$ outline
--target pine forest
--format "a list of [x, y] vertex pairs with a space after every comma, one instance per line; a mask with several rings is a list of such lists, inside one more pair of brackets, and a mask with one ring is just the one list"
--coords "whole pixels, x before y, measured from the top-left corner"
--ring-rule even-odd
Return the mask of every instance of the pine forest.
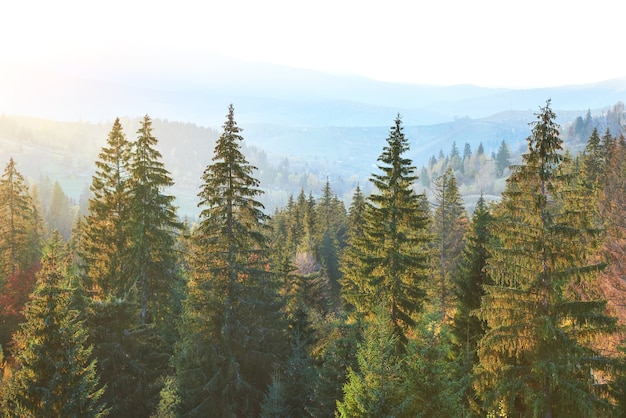
[[[195, 178], [197, 219], [180, 215], [172, 189], [176, 178], [167, 168], [159, 147], [159, 132], [149, 115], [142, 118], [136, 133], [125, 130], [123, 120], [115, 119], [92, 167], [93, 175], [82, 211], [72, 207], [58, 182], [51, 186], [45, 209], [40, 190], [21, 175], [20, 161], [9, 158], [0, 177], [0, 412], [7, 417], [260, 417], [264, 418], [327, 417], [511, 417], [626, 417], [626, 321], [624, 279], [626, 272], [626, 143], [624, 127], [560, 126], [548, 99], [529, 121], [525, 149], [517, 159], [504, 141], [490, 159], [482, 150], [456, 149], [419, 169], [408, 155], [410, 145], [421, 141], [405, 134], [401, 115], [390, 121], [387, 138], [380, 137], [380, 153], [367, 182], [353, 186], [349, 200], [335, 192], [329, 176], [318, 189], [301, 189], [288, 197], [287, 204], [267, 209], [262, 198], [270, 189], [245, 147], [245, 128], [237, 125], [235, 107], [230, 105], [217, 139], [198, 153], [207, 159]], [[502, 186], [473, 183], [476, 205], [463, 202], [462, 192], [481, 169]], [[582, 146], [574, 153], [564, 146], [564, 136], [579, 135]]]

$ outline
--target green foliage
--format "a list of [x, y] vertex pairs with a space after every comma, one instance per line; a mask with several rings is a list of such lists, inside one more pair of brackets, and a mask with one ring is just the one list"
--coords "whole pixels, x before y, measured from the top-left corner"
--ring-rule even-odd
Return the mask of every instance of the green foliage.
[[182, 279], [179, 275], [176, 234], [181, 227], [173, 203], [174, 197], [164, 194], [164, 190], [174, 184], [161, 160], [161, 153], [156, 149], [157, 141], [152, 132], [152, 120], [145, 116], [137, 133], [138, 139], [131, 144], [125, 137], [119, 118], [115, 121], [97, 161], [91, 189], [93, 195], [89, 202], [89, 213], [76, 232], [81, 235], [72, 240], [78, 251], [78, 258], [88, 282], [87, 290], [92, 300], [87, 303], [87, 317], [95, 356], [99, 361], [98, 372], [108, 388], [104, 396], [117, 416], [147, 416], [156, 405], [162, 377], [168, 372], [168, 359], [172, 352], [176, 338], [175, 319], [180, 313], [180, 291]]
[[410, 395], [407, 391], [405, 376], [405, 371], [407, 365], [400, 349], [400, 339], [395, 329], [395, 325], [387, 313], [386, 307], [381, 307], [375, 316], [375, 320], [366, 325], [363, 338], [363, 342], [359, 344], [356, 355], [359, 367], [349, 369], [347, 381], [344, 387], [344, 399], [337, 402], [337, 417], [406, 417], [413, 415], [407, 409], [407, 399]]
[[3, 411], [26, 416], [57, 416], [72, 417], [103, 416], [106, 412], [100, 399], [104, 390], [98, 387], [98, 379], [96, 375], [96, 364], [90, 357], [92, 348], [87, 345], [88, 332], [78, 320], [78, 313], [70, 308], [73, 289], [69, 286], [70, 282], [63, 267], [65, 257], [60, 236], [54, 234], [44, 250], [41, 271], [38, 276], [38, 282], [31, 301], [26, 310], [26, 321], [15, 337], [17, 349], [15, 359], [18, 365], [7, 389], [7, 397], [3, 401]]
[[6, 347], [10, 342], [13, 334], [24, 319], [22, 310], [35, 283], [35, 274], [39, 268], [38, 261], [40, 254], [40, 241], [42, 234], [41, 220], [28, 190], [25, 180], [16, 167], [15, 161], [11, 158], [0, 178], [0, 343]]
[[559, 129], [549, 102], [538, 113], [528, 140], [528, 152], [523, 157], [523, 164], [513, 172], [496, 215], [494, 226], [494, 240], [489, 250], [488, 271], [495, 284], [487, 286], [478, 317], [487, 322], [488, 330], [478, 346], [480, 364], [477, 370], [480, 390], [488, 404], [495, 410], [501, 400], [506, 413], [528, 416], [602, 416], [610, 409], [605, 397], [606, 387], [595, 382], [594, 375], [599, 370], [606, 369], [612, 361], [590, 346], [590, 341], [612, 333], [616, 321], [604, 314], [605, 303], [600, 300], [584, 300], [575, 289], [577, 284], [594, 280], [602, 265], [593, 260], [596, 236], [588, 201], [573, 187], [567, 171], [563, 170]]
[[85, 324], [90, 331], [89, 343], [93, 345], [93, 356], [98, 360], [97, 372], [102, 382], [107, 383], [103, 398], [110, 407], [112, 415], [119, 417], [133, 417], [148, 416], [157, 405], [161, 382], [161, 378], [167, 371], [171, 349], [159, 335], [153, 325], [139, 325], [137, 318], [137, 305], [128, 301], [111, 299], [104, 301], [92, 301], [88, 307]]
[[48, 230], [52, 231], [57, 230], [62, 235], [65, 240], [69, 239], [75, 219], [75, 213], [70, 200], [61, 187], [58, 181], [53, 185], [50, 201], [50, 205], [45, 217]]
[[431, 226], [433, 234], [433, 271], [438, 272], [439, 280], [435, 291], [431, 290], [432, 294], [431, 301], [438, 304], [441, 315], [445, 318], [451, 317], [454, 304], [454, 294], [452, 284], [452, 276], [456, 269], [463, 246], [463, 237], [467, 228], [467, 218], [461, 197], [458, 190], [453, 170], [449, 168], [444, 174], [433, 181], [434, 212]]
[[371, 180], [377, 191], [369, 196], [363, 218], [363, 238], [351, 236], [351, 267], [344, 271], [346, 287], [351, 294], [348, 298], [356, 310], [362, 314], [370, 314], [377, 307], [382, 305], [388, 313], [401, 340], [406, 341], [405, 331], [415, 323], [415, 316], [421, 309], [425, 295], [424, 284], [429, 266], [429, 259], [427, 245], [429, 238], [427, 234], [428, 214], [419, 195], [414, 190], [416, 178], [411, 160], [403, 156], [409, 149], [408, 141], [404, 135], [399, 115], [390, 130], [386, 145], [379, 159], [381, 174], [372, 174]]
[[174, 197], [163, 193], [164, 189], [173, 185], [173, 181], [161, 161], [161, 153], [155, 148], [157, 141], [152, 132], [152, 120], [146, 115], [137, 133], [138, 137], [132, 148], [129, 167], [130, 182], [129, 214], [130, 218], [128, 274], [134, 279], [129, 290], [132, 294], [131, 298], [140, 304], [141, 324], [154, 323], [161, 329], [172, 326], [172, 319], [178, 316], [179, 312], [173, 311], [175, 294], [179, 279], [176, 275], [177, 258], [174, 250], [176, 242], [175, 234], [181, 227], [177, 220], [176, 210], [173, 205]]
[[496, 166], [496, 173], [498, 177], [502, 177], [505, 172], [511, 165], [510, 158], [511, 158], [510, 154], [509, 149], [505, 141], [503, 140], [497, 152], [495, 160]]
[[175, 378], [171, 376], [167, 376], [160, 394], [160, 400], [156, 412], [150, 416], [153, 418], [175, 418], [179, 415], [177, 413], [180, 400], [180, 396], [177, 390]]
[[82, 231], [84, 235], [81, 240], [80, 255], [84, 263], [83, 267], [87, 282], [88, 289], [102, 298], [112, 297], [123, 298], [127, 295], [132, 282], [127, 271], [129, 267], [126, 262], [128, 253], [130, 230], [130, 203], [130, 181], [129, 166], [131, 146], [124, 133], [120, 121], [116, 119], [108, 136], [106, 146], [100, 151], [90, 189], [93, 195], [89, 202], [89, 215], [86, 217]]
[[366, 200], [360, 188], [357, 185], [349, 211], [347, 238], [347, 245], [342, 254], [341, 259], [341, 267], [344, 277], [341, 281], [342, 289], [342, 297], [345, 301], [346, 307], [349, 310], [362, 305], [364, 294], [359, 290], [366, 287], [366, 266], [361, 255], [361, 251], [360, 244], [364, 242], [365, 238], [364, 221], [365, 223], [365, 212], [367, 205]]
[[191, 416], [230, 416], [234, 415], [253, 416], [259, 414], [263, 394], [270, 383], [273, 363], [282, 352], [282, 327], [278, 319], [280, 307], [277, 297], [278, 285], [274, 277], [267, 272], [265, 222], [267, 217], [255, 197], [262, 193], [252, 173], [254, 169], [240, 152], [241, 132], [234, 119], [234, 110], [231, 104], [223, 129], [223, 133], [217, 141], [213, 163], [207, 166], [202, 177], [203, 182], [200, 193], [201, 222], [194, 234], [191, 263], [193, 274], [188, 286], [188, 296], [184, 306], [182, 337], [174, 361], [181, 400], [182, 413]]
[[0, 284], [9, 276], [20, 271], [26, 271], [36, 263], [39, 257], [39, 242], [41, 235], [41, 222], [35, 209], [25, 180], [21, 173], [17, 170], [15, 161], [11, 158], [0, 178]]
[[462, 416], [462, 398], [464, 381], [458, 379], [458, 363], [454, 361], [454, 353], [451, 333], [447, 324], [443, 323], [441, 315], [427, 312], [420, 318], [415, 328], [415, 334], [411, 339], [407, 347], [405, 360], [406, 368], [404, 372], [406, 376], [404, 385], [408, 394], [407, 409], [412, 417], [435, 418], [455, 417]]
[[459, 368], [465, 388], [465, 405], [481, 415], [480, 403], [473, 387], [473, 367], [478, 364], [477, 348], [478, 342], [483, 336], [486, 330], [486, 323], [474, 315], [475, 310], [480, 309], [481, 299], [484, 294], [484, 286], [492, 284], [485, 269], [489, 256], [487, 249], [490, 238], [490, 225], [492, 218], [490, 211], [485, 201], [481, 196], [474, 211], [470, 228], [465, 238], [466, 243], [458, 267], [453, 276], [454, 287], [457, 300], [457, 310], [453, 318], [452, 331], [455, 338], [455, 346], [459, 363]]
[[337, 402], [343, 400], [343, 387], [347, 380], [349, 369], [357, 369], [358, 366], [355, 355], [361, 331], [359, 324], [352, 321], [348, 321], [342, 316], [331, 316], [326, 318], [318, 317], [312, 321], [312, 326], [315, 330], [317, 337], [312, 352], [312, 357], [316, 364], [317, 376], [312, 382], [310, 404], [307, 409], [308, 414], [314, 417], [321, 418], [325, 417], [329, 418], [333, 417]]
[[[287, 386], [281, 379], [278, 373], [272, 374], [272, 382], [264, 398], [261, 411], [261, 418], [280, 418], [294, 416], [290, 414], [286, 399], [286, 394], [285, 394]], [[299, 417], [303, 415], [295, 415]]]

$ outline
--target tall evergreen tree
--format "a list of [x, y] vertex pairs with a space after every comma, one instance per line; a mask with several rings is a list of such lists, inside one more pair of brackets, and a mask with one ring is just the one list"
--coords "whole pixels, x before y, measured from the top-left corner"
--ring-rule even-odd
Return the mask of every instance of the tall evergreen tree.
[[50, 202], [50, 206], [47, 213], [47, 225], [49, 230], [51, 231], [58, 230], [66, 241], [69, 239], [75, 219], [75, 214], [70, 200], [61, 187], [58, 181], [55, 181], [52, 191]]
[[375, 320], [369, 322], [365, 328], [363, 341], [359, 346], [356, 354], [358, 363], [358, 369], [350, 369], [344, 389], [345, 396], [342, 401], [337, 402], [337, 417], [375, 417], [386, 418], [415, 416], [411, 411], [407, 411], [407, 399], [410, 395], [406, 389], [406, 380], [404, 357], [398, 352], [399, 337], [395, 329], [395, 324], [390, 320], [387, 309], [381, 309], [375, 316]]
[[16, 359], [18, 367], [10, 383], [7, 398], [3, 403], [3, 411], [19, 416], [78, 417], [102, 416], [106, 413], [100, 399], [103, 389], [99, 388], [95, 362], [90, 359], [91, 348], [86, 345], [88, 333], [79, 320], [79, 313], [71, 309], [72, 296], [73, 292], [67, 272], [63, 267], [66, 262], [60, 235], [54, 234], [45, 248], [37, 285], [26, 311], [26, 320], [16, 338]]
[[89, 212], [82, 229], [84, 236], [81, 240], [82, 247], [79, 253], [83, 259], [88, 288], [101, 299], [109, 297], [124, 298], [129, 290], [128, 264], [126, 258], [128, 254], [130, 213], [129, 212], [129, 166], [131, 146], [124, 133], [119, 118], [116, 119], [108, 136], [106, 145], [102, 149], [96, 162], [96, 169], [90, 188], [93, 195], [89, 202]]
[[432, 227], [434, 235], [435, 252], [438, 261], [433, 261], [436, 265], [435, 271], [439, 272], [438, 286], [433, 298], [438, 302], [440, 314], [444, 320], [451, 315], [454, 304], [454, 294], [452, 284], [452, 276], [456, 269], [463, 246], [463, 236], [467, 228], [467, 218], [460, 193], [457, 186], [453, 169], [449, 169], [436, 179], [433, 185], [434, 207], [434, 220]]
[[546, 417], [561, 416], [576, 417], [605, 416], [610, 405], [602, 393], [603, 386], [594, 381], [594, 372], [608, 364], [609, 360], [591, 347], [588, 342], [612, 331], [615, 321], [603, 314], [605, 302], [597, 300], [583, 300], [575, 291], [575, 284], [594, 279], [601, 266], [593, 261], [592, 254], [596, 235], [587, 202], [562, 172], [562, 141], [549, 100], [538, 114], [528, 138], [528, 152], [523, 155], [523, 161], [510, 178], [494, 223], [494, 244], [490, 249], [488, 271], [495, 284], [487, 287], [478, 316], [486, 321], [489, 329], [478, 345], [480, 364], [477, 370], [480, 389], [489, 405], [494, 408], [502, 401], [506, 413], [521, 416]]
[[477, 349], [478, 342], [483, 336], [486, 330], [486, 323], [472, 313], [480, 308], [481, 299], [484, 294], [484, 286], [492, 284], [485, 269], [489, 255], [487, 249], [490, 239], [490, 225], [492, 217], [485, 200], [481, 194], [472, 216], [470, 228], [466, 235], [466, 241], [458, 268], [453, 275], [453, 279], [457, 302], [457, 310], [453, 319], [453, 332], [462, 375], [462, 381], [465, 387], [464, 400], [466, 407], [483, 417], [484, 413], [480, 407], [478, 398], [473, 387], [473, 369], [478, 362]]
[[41, 220], [31, 197], [28, 192], [28, 187], [21, 173], [17, 170], [15, 161], [11, 158], [0, 178], [0, 345], [6, 346], [11, 340], [13, 334], [18, 328], [18, 324], [23, 321], [22, 310], [35, 284], [35, 274], [39, 267], [40, 240], [43, 233]]
[[17, 169], [15, 161], [11, 158], [0, 179], [0, 284], [10, 275], [25, 271], [32, 267], [37, 261], [39, 256], [39, 240], [42, 232], [38, 228], [41, 222], [34, 210], [34, 206], [25, 179]]
[[318, 255], [323, 268], [324, 272], [328, 277], [332, 293], [332, 300], [330, 301], [332, 305], [338, 305], [340, 289], [339, 282], [341, 275], [339, 268], [339, 255], [343, 246], [345, 232], [347, 220], [345, 208], [343, 204], [333, 193], [328, 178], [317, 206], [318, 230], [319, 243]]
[[510, 153], [507, 145], [505, 141], [503, 140], [499, 148], [495, 158], [496, 164], [496, 173], [498, 177], [501, 177], [506, 169], [508, 169], [511, 164], [510, 159]]
[[406, 341], [405, 331], [415, 323], [415, 316], [421, 309], [425, 296], [424, 284], [429, 266], [429, 258], [427, 248], [428, 236], [427, 232], [428, 216], [419, 195], [413, 190], [417, 179], [412, 161], [403, 155], [409, 150], [409, 144], [404, 134], [399, 115], [390, 130], [386, 145], [379, 159], [381, 174], [372, 174], [371, 180], [377, 190], [369, 197], [364, 216], [363, 239], [354, 238], [352, 244], [353, 257], [363, 264], [354, 271], [344, 271], [346, 278], [345, 284], [352, 294], [359, 298], [351, 301], [357, 311], [363, 314], [371, 314], [376, 307], [382, 305], [386, 310], [401, 341]]
[[258, 188], [259, 182], [251, 175], [256, 168], [249, 164], [240, 150], [241, 132], [234, 119], [234, 109], [231, 104], [221, 135], [216, 144], [213, 163], [207, 166], [202, 177], [203, 182], [200, 193], [201, 223], [195, 232], [192, 264], [194, 271], [188, 287], [188, 297], [184, 306], [182, 337], [175, 360], [182, 413], [188, 416], [255, 416], [259, 414], [262, 397], [270, 382], [273, 364], [280, 352], [281, 340], [277, 318], [281, 308], [276, 301], [277, 285], [266, 269], [266, 236], [263, 230], [266, 220], [262, 205], [255, 199], [263, 192]]
[[348, 311], [349, 309], [364, 305], [364, 294], [359, 290], [366, 287], [366, 267], [364, 264], [365, 255], [361, 252], [365, 237], [364, 225], [367, 202], [359, 186], [356, 187], [349, 210], [347, 240], [347, 245], [341, 256], [341, 268], [344, 275], [341, 281], [342, 289], [342, 298], [347, 305]]
[[164, 194], [164, 190], [173, 185], [173, 181], [161, 160], [161, 153], [156, 149], [157, 139], [152, 135], [152, 120], [146, 114], [137, 133], [138, 137], [133, 145], [129, 168], [131, 183], [130, 188], [129, 211], [131, 222], [129, 255], [130, 259], [129, 273], [134, 280], [132, 285], [136, 293], [136, 300], [141, 305], [140, 316], [142, 324], [155, 322], [161, 329], [167, 324], [173, 324], [173, 319], [179, 312], [170, 312], [170, 307], [175, 306], [173, 299], [177, 288], [175, 245], [176, 241], [175, 233], [182, 227], [177, 220], [176, 209], [173, 205], [174, 197]]

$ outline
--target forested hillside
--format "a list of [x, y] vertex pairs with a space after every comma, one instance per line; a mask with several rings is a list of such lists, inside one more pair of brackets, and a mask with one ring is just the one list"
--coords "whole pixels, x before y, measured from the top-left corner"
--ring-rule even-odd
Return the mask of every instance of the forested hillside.
[[[256, 175], [265, 193], [259, 198], [269, 213], [286, 205], [290, 196], [303, 190], [319, 197], [327, 179], [331, 180], [334, 192], [348, 205], [358, 184], [366, 194], [373, 192], [368, 179], [379, 152], [380, 138], [386, 136], [387, 126], [290, 126], [253, 123], [245, 126], [246, 144], [242, 145], [245, 155], [258, 169]], [[497, 198], [504, 189], [508, 163], [518, 163], [525, 149], [528, 121], [533, 118], [532, 111], [506, 111], [481, 119], [462, 118], [450, 122], [427, 125], [410, 125], [404, 127], [411, 144], [407, 154], [419, 169], [418, 188], [431, 196], [431, 182], [451, 165], [455, 172], [461, 193], [468, 209], [472, 209], [481, 192], [490, 200]], [[36, 186], [46, 218], [54, 189], [63, 193], [61, 197], [78, 213], [86, 214], [90, 194], [89, 185], [99, 150], [104, 144], [112, 122], [63, 122], [27, 117], [0, 115], [0, 158], [7, 160], [12, 157], [18, 162], [30, 188]], [[174, 180], [172, 190], [179, 215], [195, 220], [199, 214], [196, 198], [200, 174], [211, 157], [219, 129], [155, 118], [153, 124], [163, 159]], [[565, 147], [574, 155], [580, 153], [594, 126], [602, 133], [607, 127], [613, 132], [619, 131], [623, 104], [619, 102], [613, 106], [581, 111], [563, 111], [558, 115]], [[140, 125], [141, 119], [119, 118], [127, 132], [134, 132]], [[508, 162], [499, 152], [504, 142], [509, 154]], [[59, 228], [67, 239], [70, 227], [64, 226]]]
[[[247, 145], [248, 134], [261, 131], [240, 126], [232, 104], [220, 130], [144, 117], [140, 120], [116, 119], [112, 124], [58, 123], [4, 116], [0, 120], [0, 146], [9, 156], [0, 179], [0, 409], [8, 416], [215, 417], [616, 417], [626, 416], [626, 374], [622, 326], [626, 320], [623, 259], [626, 252], [626, 147], [623, 104], [569, 118], [561, 126], [549, 100], [522, 122], [460, 120], [441, 126], [405, 127], [401, 115], [390, 121], [390, 129], [361, 129], [365, 138], [377, 134], [376, 152], [358, 141], [358, 130], [330, 129], [333, 145], [359, 151], [359, 161], [332, 161], [332, 151], [315, 163], [288, 155], [276, 162], [261, 146]], [[443, 130], [451, 141], [422, 147], [416, 134]], [[37, 172], [33, 159], [19, 159], [23, 155], [39, 155], [51, 174], [28, 180], [22, 172]], [[454, 133], [483, 131], [503, 128], [496, 142]]]

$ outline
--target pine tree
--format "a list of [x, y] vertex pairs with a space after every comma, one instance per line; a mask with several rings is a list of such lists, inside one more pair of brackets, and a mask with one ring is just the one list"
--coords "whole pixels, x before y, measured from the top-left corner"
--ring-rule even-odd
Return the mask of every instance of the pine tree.
[[357, 346], [361, 332], [359, 323], [342, 315], [325, 317], [317, 317], [317, 321], [313, 321], [312, 327], [316, 330], [317, 340], [312, 352], [312, 356], [317, 365], [317, 377], [312, 382], [311, 388], [310, 404], [307, 408], [307, 413], [311, 416], [319, 418], [333, 418], [337, 402], [343, 400], [343, 389], [348, 377], [349, 369], [358, 370], [356, 356]]
[[74, 221], [74, 212], [70, 200], [64, 192], [58, 181], [55, 181], [52, 191], [48, 213], [47, 220], [48, 229], [51, 231], [58, 230], [66, 241], [70, 236]]
[[85, 220], [80, 255], [83, 260], [88, 289], [101, 299], [109, 297], [124, 298], [127, 294], [131, 284], [129, 279], [127, 258], [129, 242], [129, 223], [130, 219], [129, 206], [129, 166], [131, 145], [124, 134], [119, 118], [116, 119], [108, 136], [106, 145], [100, 152], [90, 189], [94, 196], [89, 201], [89, 214]]
[[162, 329], [168, 324], [173, 324], [173, 318], [179, 314], [170, 310], [175, 304], [173, 300], [177, 286], [176, 267], [177, 260], [174, 249], [176, 242], [175, 234], [181, 227], [177, 220], [176, 209], [173, 205], [174, 197], [163, 193], [164, 189], [173, 186], [173, 181], [161, 161], [162, 156], [156, 148], [157, 140], [152, 133], [152, 121], [146, 114], [137, 133], [138, 137], [132, 148], [129, 167], [130, 184], [129, 210], [131, 227], [129, 241], [129, 273], [134, 280], [133, 286], [140, 309], [141, 324], [155, 323]]
[[276, 296], [278, 286], [266, 269], [266, 237], [264, 227], [267, 217], [263, 212], [263, 206], [255, 198], [263, 192], [258, 188], [259, 182], [252, 175], [255, 168], [248, 163], [240, 150], [241, 132], [234, 119], [234, 110], [231, 104], [221, 135], [216, 144], [213, 163], [207, 166], [202, 177], [203, 182], [200, 193], [201, 223], [195, 232], [192, 265], [194, 272], [188, 286], [188, 296], [184, 306], [182, 337], [175, 359], [182, 412], [189, 416], [255, 416], [259, 414], [263, 395], [270, 383], [273, 363], [281, 352], [281, 327], [277, 320], [280, 309]]
[[398, 349], [399, 342], [399, 336], [396, 332], [396, 326], [390, 318], [386, 308], [380, 310], [374, 317], [373, 321], [369, 322], [365, 328], [363, 342], [358, 346], [357, 354], [358, 368], [349, 370], [347, 381], [344, 387], [345, 398], [337, 403], [337, 417], [365, 417], [378, 418], [405, 417], [414, 416], [407, 409], [407, 399], [410, 395], [406, 390], [404, 369], [406, 365]]
[[348, 310], [359, 306], [363, 306], [365, 294], [359, 290], [366, 287], [366, 268], [363, 261], [365, 255], [361, 252], [363, 243], [365, 242], [364, 219], [366, 207], [366, 200], [358, 185], [353, 195], [352, 203], [349, 209], [349, 215], [347, 237], [347, 245], [341, 256], [341, 268], [344, 275], [341, 281], [342, 289], [342, 297], [347, 306]]
[[463, 376], [462, 381], [465, 385], [465, 405], [476, 412], [485, 415], [478, 404], [477, 396], [473, 388], [473, 368], [478, 363], [477, 348], [478, 342], [483, 336], [486, 330], [486, 323], [472, 313], [480, 308], [481, 299], [484, 294], [484, 286], [492, 284], [485, 270], [489, 256], [487, 249], [490, 238], [491, 213], [482, 195], [480, 196], [473, 214], [470, 228], [466, 235], [464, 247], [459, 265], [453, 276], [454, 287], [457, 300], [457, 310], [454, 316], [453, 325], [453, 331], [461, 369]]
[[354, 255], [363, 266], [357, 268], [358, 275], [352, 275], [349, 271], [345, 271], [348, 289], [361, 300], [350, 301], [360, 314], [370, 314], [377, 306], [382, 305], [388, 312], [395, 329], [402, 341], [406, 342], [405, 331], [415, 323], [415, 316], [421, 309], [425, 296], [424, 283], [427, 277], [429, 259], [426, 246], [428, 241], [427, 229], [428, 217], [419, 195], [413, 190], [417, 177], [411, 160], [403, 156], [409, 149], [408, 141], [404, 135], [399, 115], [390, 131], [387, 143], [379, 159], [381, 173], [372, 175], [371, 180], [377, 191], [370, 196], [364, 215], [364, 237], [352, 243]]
[[510, 159], [510, 153], [507, 145], [505, 141], [503, 140], [499, 148], [495, 158], [496, 162], [496, 173], [498, 177], [501, 177], [506, 169], [508, 169], [511, 164]]
[[589, 341], [612, 332], [615, 321], [603, 313], [605, 302], [597, 300], [583, 300], [575, 291], [575, 285], [593, 279], [601, 267], [592, 258], [596, 234], [586, 201], [563, 173], [559, 129], [549, 102], [538, 113], [528, 140], [528, 152], [523, 155], [523, 161], [510, 178], [494, 223], [494, 244], [490, 248], [488, 271], [495, 284], [487, 287], [478, 316], [487, 322], [488, 330], [478, 346], [480, 364], [477, 369], [479, 388], [488, 404], [495, 409], [501, 401], [506, 412], [513, 415], [541, 417], [564, 416], [573, 417], [604, 416], [610, 406], [602, 393], [603, 386], [594, 381], [594, 372], [611, 362], [590, 346]]
[[37, 262], [39, 255], [39, 240], [42, 232], [38, 226], [41, 222], [34, 210], [34, 206], [24, 178], [21, 173], [17, 170], [15, 161], [11, 158], [0, 179], [0, 284], [10, 275], [14, 275], [19, 272], [24, 272], [30, 268]]
[[333, 193], [328, 178], [317, 206], [317, 227], [319, 228], [318, 237], [318, 254], [324, 272], [328, 279], [330, 284], [331, 296], [330, 304], [336, 307], [339, 303], [340, 284], [341, 274], [339, 268], [339, 255], [344, 244], [344, 238], [347, 220], [345, 208], [343, 204]]
[[404, 370], [403, 386], [407, 394], [404, 404], [405, 416], [424, 418], [443, 418], [464, 416], [461, 402], [463, 381], [458, 379], [457, 364], [454, 360], [452, 338], [449, 326], [442, 321], [442, 317], [437, 313], [426, 311], [420, 317], [407, 347], [403, 362], [406, 366]]
[[39, 416], [76, 417], [103, 416], [106, 412], [100, 400], [104, 389], [98, 388], [95, 360], [90, 360], [91, 348], [87, 346], [88, 332], [78, 320], [79, 313], [71, 309], [72, 294], [74, 290], [70, 286], [69, 278], [63, 266], [66, 262], [60, 235], [54, 233], [44, 250], [41, 270], [38, 276], [37, 286], [26, 311], [26, 321], [15, 338], [17, 351], [16, 360], [18, 366], [8, 388], [8, 394], [3, 406], [5, 412], [11, 411], [18, 416]]
[[0, 344], [6, 346], [11, 340], [12, 335], [18, 328], [18, 324], [23, 321], [22, 311], [35, 282], [35, 274], [39, 268], [40, 239], [43, 233], [42, 228], [42, 223], [28, 190], [26, 183], [21, 173], [17, 170], [15, 161], [11, 158], [0, 178]]
[[444, 174], [436, 179], [433, 185], [434, 207], [434, 221], [432, 225], [434, 238], [435, 252], [438, 256], [437, 258], [435, 271], [439, 272], [439, 282], [433, 300], [438, 301], [440, 314], [444, 320], [450, 315], [454, 305], [454, 293], [452, 287], [452, 276], [456, 269], [463, 246], [463, 236], [467, 228], [467, 218], [463, 204], [452, 169], [448, 169]]

